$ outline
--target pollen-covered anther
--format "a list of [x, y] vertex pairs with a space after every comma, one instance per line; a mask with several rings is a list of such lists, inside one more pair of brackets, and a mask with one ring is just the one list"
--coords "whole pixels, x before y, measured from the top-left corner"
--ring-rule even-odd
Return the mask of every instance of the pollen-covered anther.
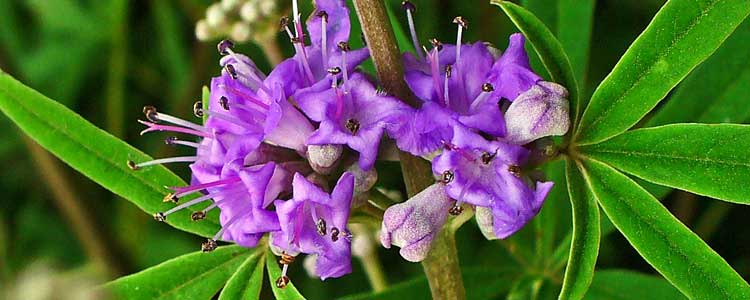
[[127, 166], [132, 170], [138, 170], [139, 168], [135, 162], [131, 160], [127, 160]]
[[337, 45], [340, 50], [346, 52], [350, 51], [351, 50], [350, 46], [347, 42], [343, 41], [340, 41]]
[[429, 40], [429, 41], [433, 48], [437, 48], [438, 51], [442, 50], [443, 47], [442, 42], [440, 42], [437, 38], [433, 38]]
[[286, 265], [288, 265], [294, 262], [295, 260], [295, 256], [290, 255], [285, 252], [282, 252], [280, 257], [279, 264]]
[[288, 276], [280, 276], [275, 282], [275, 286], [280, 289], [282, 289], [286, 287], [289, 284], [290, 280]]
[[175, 142], [179, 140], [178, 139], [176, 136], [170, 136], [166, 138], [165, 139], [164, 141], [166, 145], [175, 145]]
[[238, 77], [236, 70], [232, 64], [226, 64], [224, 68], [231, 78], [236, 80]]
[[191, 214], [191, 220], [193, 221], [197, 221], [202, 220], [206, 218], [206, 212], [202, 211], [196, 211]]
[[193, 106], [193, 112], [195, 116], [200, 118], [204, 116], [203, 107], [203, 103], [200, 99], [199, 101], [196, 101]]
[[318, 219], [316, 223], [316, 227], [318, 234], [322, 235], [320, 236], [325, 236], [327, 232], [327, 230], [326, 223], [324, 219]]
[[356, 135], [361, 126], [360, 122], [356, 119], [348, 119], [346, 122], [345, 127], [350, 131], [352, 135]]
[[221, 96], [219, 100], [219, 103], [221, 107], [225, 110], [229, 110], [228, 100], [229, 99], [224, 96]]
[[201, 244], [201, 251], [204, 252], [210, 252], [215, 250], [218, 246], [216, 240], [212, 239], [207, 239], [206, 241]]
[[334, 227], [332, 227], [331, 230], [331, 239], [334, 243], [335, 242], [339, 240], [340, 231], [338, 228]]
[[459, 25], [465, 29], [468, 27], [468, 21], [461, 16], [458, 16], [454, 18], [453, 23]]
[[221, 41], [217, 44], [217, 49], [220, 55], [226, 55], [230, 54], [228, 50], [230, 50], [234, 47], [234, 43], [230, 40], [226, 39]]
[[159, 222], [165, 222], [166, 218], [166, 214], [162, 212], [158, 212], [153, 215], [154, 220], [155, 220]]
[[279, 26], [280, 30], [278, 31], [285, 31], [288, 26], [290, 22], [290, 18], [287, 16], [282, 16], [279, 21]]
[[494, 91], [494, 87], [491, 83], [487, 82], [482, 85], [482, 91], [485, 92], [490, 92]]
[[326, 22], [328, 21], [328, 13], [326, 11], [322, 10], [315, 15], [321, 18]]
[[154, 123], [159, 123], [159, 120], [157, 116], [158, 113], [156, 108], [153, 106], [148, 105], [143, 107], [143, 112], [146, 118], [150, 121]]
[[464, 210], [462, 206], [458, 204], [456, 204], [449, 209], [449, 214], [456, 216], [460, 215], [463, 211]]
[[445, 184], [447, 184], [453, 181], [454, 177], [455, 176], [453, 172], [449, 170], [447, 170], [442, 173], [441, 182]]
[[340, 67], [332, 67], [327, 69], [327, 72], [332, 75], [338, 75], [342, 71]]
[[406, 1], [402, 1], [401, 5], [402, 9], [412, 11], [410, 12], [414, 12], [416, 11], [416, 7], [411, 1], [405, 0]]
[[177, 203], [179, 199], [174, 193], [170, 193], [166, 195], [165, 195], [163, 199], [163, 202], [170, 202]]
[[521, 177], [521, 175], [522, 171], [520, 167], [516, 165], [510, 165], [508, 168], [508, 172], [517, 177]]
[[445, 70], [446, 78], [450, 78], [452, 74], [452, 65], [450, 64], [448, 64], [445, 66]]

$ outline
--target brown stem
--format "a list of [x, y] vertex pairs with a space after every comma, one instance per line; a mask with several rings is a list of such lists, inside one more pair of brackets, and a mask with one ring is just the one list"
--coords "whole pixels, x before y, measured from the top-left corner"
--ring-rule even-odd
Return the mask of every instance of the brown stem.
[[[383, 0], [354, 0], [354, 4], [370, 53], [375, 65], [377, 74], [385, 91], [397, 97], [413, 107], [418, 107], [418, 102], [403, 79], [404, 72], [401, 57], [391, 25], [384, 4]], [[422, 263], [430, 285], [433, 299], [465, 299], [465, 293], [459, 265], [453, 230], [446, 226], [433, 241], [431, 251]], [[422, 159], [400, 151], [401, 166], [408, 195], [412, 196], [434, 183], [429, 163]]]

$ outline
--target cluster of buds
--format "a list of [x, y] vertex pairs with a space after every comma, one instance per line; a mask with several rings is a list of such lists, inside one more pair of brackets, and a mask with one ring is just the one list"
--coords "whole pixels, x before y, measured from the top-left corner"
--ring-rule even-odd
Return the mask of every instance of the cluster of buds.
[[213, 3], [207, 8], [205, 18], [198, 21], [195, 28], [195, 33], [198, 40], [203, 41], [209, 41], [228, 37], [238, 42], [246, 42], [254, 39], [254, 33], [261, 31], [262, 24], [259, 21], [275, 16], [279, 14], [280, 8], [275, 0], [222, 0], [219, 2]]

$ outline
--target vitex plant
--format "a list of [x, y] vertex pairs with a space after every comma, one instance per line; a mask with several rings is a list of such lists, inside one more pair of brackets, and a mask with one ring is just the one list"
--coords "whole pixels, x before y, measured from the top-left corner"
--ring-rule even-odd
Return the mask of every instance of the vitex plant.
[[[485, 299], [507, 294], [508, 299], [604, 299], [618, 295], [648, 299], [750, 299], [750, 286], [727, 262], [658, 201], [671, 188], [738, 204], [750, 204], [750, 126], [715, 122], [747, 120], [749, 104], [730, 76], [719, 74], [723, 58], [737, 51], [748, 52], [735, 40], [747, 38], [750, 0], [670, 0], [661, 9], [588, 98], [583, 86], [589, 46], [594, 1], [547, 0], [556, 10], [545, 10], [544, 21], [532, 13], [546, 1], [525, 1], [526, 8], [508, 1], [492, 0], [520, 31], [491, 41], [467, 41], [464, 34], [483, 22], [458, 16], [444, 22], [454, 22], [456, 42], [425, 39], [414, 21], [418, 6], [406, 0], [401, 5], [409, 27], [407, 34], [381, 0], [353, 0], [366, 47], [356, 49], [350, 45], [353, 13], [344, 0], [318, 0], [304, 22], [296, 0], [291, 1], [291, 16], [280, 19], [280, 31], [295, 50], [293, 56], [279, 61], [269, 73], [261, 71], [252, 58], [236, 51], [233, 41], [223, 40], [216, 45], [221, 59], [191, 117], [171, 115], [153, 106], [143, 107], [142, 134], [162, 135], [167, 145], [189, 148], [193, 155], [154, 159], [95, 126], [62, 105], [42, 95], [4, 73], [0, 75], [0, 109], [29, 136], [73, 168], [145, 211], [158, 221], [206, 238], [197, 251], [103, 285], [100, 290], [119, 299], [259, 299], [267, 272], [268, 290], [277, 299], [304, 299], [290, 273], [299, 266], [324, 284], [353, 272], [352, 256], [359, 258], [375, 292], [351, 296], [345, 299], [405, 298], [429, 292], [433, 299]], [[473, 218], [485, 240], [471, 243], [522, 240], [507, 249], [516, 260], [511, 272], [490, 264], [478, 271], [459, 267], [457, 231]], [[242, 24], [227, 28], [219, 19], [229, 15], [255, 21], [279, 10], [271, 1], [224, 1], [213, 5], [196, 30], [203, 41], [228, 32], [244, 42], [251, 39]], [[595, 270], [602, 236], [616, 229], [665, 280], [632, 272]], [[397, 247], [404, 264], [421, 263], [426, 278], [386, 287], [388, 271], [379, 266], [373, 240], [388, 248]], [[384, 176], [399, 176], [409, 197], [402, 199], [378, 187]], [[713, 53], [711, 70], [696, 70], [657, 113], [648, 115], [684, 79]], [[385, 160], [400, 161], [401, 172], [380, 173], [375, 163]], [[188, 164], [191, 175], [183, 180], [164, 166], [173, 163]], [[699, 90], [698, 81], [715, 82], [710, 91]], [[371, 58], [375, 72], [362, 65]], [[569, 206], [573, 216], [560, 216]], [[507, 39], [508, 47], [494, 46]], [[554, 33], [544, 23], [557, 26]]]

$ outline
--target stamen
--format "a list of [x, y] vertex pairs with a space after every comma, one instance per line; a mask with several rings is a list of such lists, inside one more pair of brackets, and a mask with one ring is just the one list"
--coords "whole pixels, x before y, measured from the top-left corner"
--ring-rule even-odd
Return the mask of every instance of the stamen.
[[327, 71], [329, 74], [334, 75], [334, 76], [339, 74], [342, 71], [340, 67], [331, 67], [333, 68], [328, 68]]
[[218, 246], [216, 240], [212, 239], [207, 239], [207, 241], [202, 243], [201, 246], [201, 251], [206, 253], [214, 251]]
[[266, 111], [269, 109], [269, 105], [264, 102], [256, 97], [227, 85], [221, 84], [217, 87], [222, 88], [223, 88], [231, 92], [236, 95], [240, 96], [242, 99], [247, 100], [251, 103], [252, 103], [262, 108]]
[[205, 131], [205, 128], [202, 126], [179, 118], [163, 113], [158, 113], [155, 107], [151, 106], [144, 106], [143, 110], [145, 115], [148, 120], [154, 123], [164, 122], [169, 123], [175, 125], [193, 129], [199, 131]]
[[232, 216], [227, 223], [225, 223], [222, 227], [213, 237], [209, 239], [201, 245], [202, 252], [210, 252], [216, 249], [217, 245], [216, 242], [224, 233], [224, 232], [243, 216], [249, 212], [250, 212], [252, 207], [249, 207]]
[[520, 178], [521, 176], [521, 171], [522, 171], [520, 167], [516, 165], [510, 165], [508, 168], [508, 172], [515, 176]]
[[491, 154], [487, 152], [485, 152], [481, 155], [481, 159], [484, 164], [489, 164], [496, 156], [497, 152], [495, 152]]
[[134, 161], [130, 160], [127, 160], [127, 166], [132, 170], [137, 170], [138, 168]]
[[193, 221], [197, 221], [205, 219], [207, 215], [204, 211], [196, 211], [191, 214], [191, 220]]
[[481, 88], [483, 92], [478, 96], [474, 99], [470, 106], [470, 111], [476, 109], [479, 105], [483, 104], [486, 98], [490, 97], [491, 94], [494, 90], [494, 86], [490, 83], [488, 82], [483, 84]]
[[494, 87], [491, 83], [487, 82], [482, 85], [482, 91], [488, 93], [494, 91]]
[[424, 55], [421, 50], [413, 18], [413, 14], [416, 10], [416, 6], [412, 3], [407, 0], [402, 2], [402, 9], [406, 10], [407, 18], [410, 30], [411, 37], [417, 56], [420, 60], [424, 60]]
[[328, 63], [327, 44], [327, 31], [328, 15], [326, 11], [319, 11], [317, 16], [321, 18], [321, 41], [322, 61], [322, 65], [326, 68]]
[[224, 67], [224, 68], [230, 76], [231, 78], [235, 80], [238, 79], [238, 75], [236, 71], [236, 70], [232, 64], [226, 64]]
[[153, 215], [153, 216], [156, 221], [160, 222], [164, 222], [166, 221], [166, 217], [163, 212], [158, 212]]
[[217, 49], [220, 55], [227, 55], [230, 53], [226, 50], [232, 50], [230, 49], [234, 47], [234, 43], [230, 40], [225, 40], [227, 39], [223, 40], [217, 44]]
[[282, 252], [279, 262], [282, 266], [282, 270], [281, 275], [275, 282], [275, 286], [280, 289], [282, 289], [286, 287], [290, 281], [289, 277], [287, 276], [288, 268], [289, 264], [294, 263], [295, 257]]
[[170, 145], [182, 145], [195, 148], [199, 148], [202, 146], [198, 143], [180, 140], [176, 137], [174, 136], [170, 136], [172, 137], [167, 137], [165, 140], [165, 144]]
[[446, 102], [444, 97], [444, 93], [441, 89], [440, 81], [439, 68], [438, 50], [441, 46], [433, 43], [433, 45], [437, 45], [439, 46], [434, 46], [432, 51], [428, 52], [427, 57], [430, 64], [430, 68], [433, 81], [433, 87], [439, 99], [439, 102], [445, 104]]
[[185, 162], [194, 162], [198, 160], [198, 156], [179, 156], [181, 157], [176, 157], [157, 159], [149, 161], [136, 164], [134, 170], [140, 169], [140, 168], [153, 165], [172, 163]]
[[196, 117], [202, 118], [203, 116], [202, 110], [203, 104], [204, 103], [200, 100], [198, 101], [196, 101], [193, 106], [193, 112]]
[[204, 111], [204, 113], [206, 113], [211, 116], [228, 122], [246, 129], [253, 130], [258, 129], [251, 124], [231, 115], [215, 111]]
[[441, 182], [444, 184], [448, 184], [454, 180], [455, 176], [452, 170], [447, 170], [442, 173]]
[[449, 209], [449, 214], [456, 216], [460, 215], [463, 211], [464, 210], [462, 206], [460, 205], [458, 201], [457, 201], [455, 205]]
[[[241, 68], [245, 67], [247, 70], [243, 74], [249, 75], [249, 79], [253, 81], [252, 83], [260, 89], [267, 93], [271, 94], [271, 91], [267, 89], [263, 83], [264, 79], [258, 76], [253, 70], [254, 68], [251, 66], [245, 66], [241, 64], [248, 65], [242, 61], [238, 55], [230, 48], [224, 48], [224, 51], [232, 58], [233, 58], [236, 64], [240, 64]], [[239, 76], [235, 67], [231, 64], [226, 64], [225, 68], [232, 78], [236, 80]], [[221, 42], [218, 46], [221, 47]]]
[[342, 52], [341, 60], [342, 60], [343, 81], [342, 84], [345, 93], [348, 93], [348, 88], [347, 84], [348, 80], [348, 75], [347, 56], [347, 52], [351, 51], [349, 44], [346, 42], [342, 41], [338, 43], [338, 47]]
[[179, 198], [174, 195], [174, 193], [169, 193], [163, 197], [163, 202], [170, 202], [177, 203], [179, 199]]
[[156, 117], [157, 111], [157, 109], [153, 106], [148, 105], [143, 107], [143, 112], [145, 116], [148, 120], [152, 122], [157, 123], [159, 122], [158, 118]]
[[347, 119], [345, 126], [351, 133], [352, 135], [356, 135], [361, 126], [360, 122], [356, 119], [351, 118], [353, 119]]
[[339, 236], [340, 232], [338, 228], [334, 227], [332, 227], [331, 230], [331, 238], [333, 242], [335, 242], [339, 240]]
[[317, 219], [316, 226], [317, 231], [321, 236], [325, 236], [327, 232], [327, 229], [325, 220], [321, 218], [322, 219]]
[[149, 132], [158, 131], [166, 131], [177, 132], [199, 136], [207, 138], [213, 138], [213, 135], [206, 132], [202, 130], [195, 130], [181, 127], [160, 125], [149, 122], [138, 120], [138, 122], [149, 127], [139, 133], [142, 135]]
[[[463, 78], [462, 75], [462, 66], [460, 63], [463, 30], [464, 30], [468, 27], [468, 23], [463, 17], [459, 16], [453, 19], [453, 23], [457, 24], [458, 28], [456, 46], [456, 56], [455, 63], [457, 74], [459, 78]], [[466, 103], [465, 99], [466, 95], [463, 93], [459, 93], [460, 97], [456, 100], [462, 103]], [[463, 80], [458, 80], [459, 87], [460, 91], [466, 91]]]
[[219, 103], [221, 107], [225, 110], [229, 110], [228, 101], [228, 100], [225, 96], [221, 96], [219, 100]]
[[[299, 13], [297, 0], [292, 0], [293, 16], [295, 25], [300, 23], [300, 15]], [[296, 31], [298, 37], [300, 33], [298, 30], [297, 33]]]
[[234, 183], [241, 181], [242, 180], [238, 177], [231, 178], [215, 181], [207, 183], [194, 185], [183, 187], [169, 187], [176, 192], [174, 196], [180, 197], [208, 188], [217, 186], [226, 185]]
[[448, 64], [450, 65], [446, 65], [445, 70], [445, 75], [443, 91], [444, 95], [444, 102], [446, 107], [450, 106], [449, 87], [449, 78], [451, 77], [452, 69], [452, 65]]

